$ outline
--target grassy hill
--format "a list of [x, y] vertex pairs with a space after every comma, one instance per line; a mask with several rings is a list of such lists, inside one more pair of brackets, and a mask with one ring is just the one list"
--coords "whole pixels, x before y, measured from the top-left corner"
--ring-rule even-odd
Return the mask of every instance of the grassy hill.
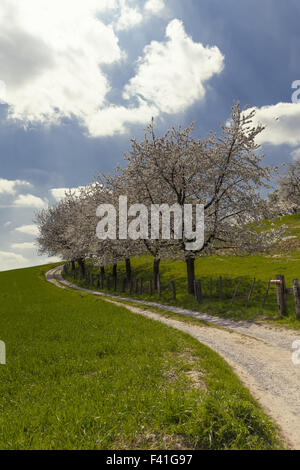
[[250, 395], [234, 375], [228, 365], [215, 353], [185, 334], [84, 293], [59, 289], [45, 281], [44, 274], [50, 267], [39, 267], [0, 273], [0, 318], [1, 322], [0, 339], [6, 342], [8, 364], [0, 366], [0, 449], [137, 449], [141, 448], [244, 449], [266, 449], [279, 447], [275, 429]]

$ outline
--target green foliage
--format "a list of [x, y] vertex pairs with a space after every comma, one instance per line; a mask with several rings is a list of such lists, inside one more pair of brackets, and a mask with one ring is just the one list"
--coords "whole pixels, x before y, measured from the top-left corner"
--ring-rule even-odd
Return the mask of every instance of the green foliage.
[[[202, 283], [203, 301], [200, 305], [192, 295], [187, 294], [186, 267], [183, 261], [162, 260], [160, 266], [162, 293], [160, 300], [156, 294], [149, 296], [148, 281], [152, 279], [152, 258], [147, 256], [132, 258], [133, 278], [144, 280], [144, 295], [133, 293], [133, 298], [160, 302], [164, 304], [180, 306], [189, 309], [235, 319], [254, 319], [261, 318], [278, 322], [296, 328], [300, 328], [300, 322], [295, 318], [294, 301], [292, 294], [288, 296], [288, 305], [289, 317], [279, 318], [277, 311], [276, 288], [271, 286], [264, 308], [262, 306], [269, 279], [275, 279], [276, 274], [284, 274], [288, 287], [292, 287], [292, 280], [300, 277], [299, 265], [300, 261], [300, 253], [296, 252], [283, 255], [277, 255], [259, 256], [255, 255], [247, 256], [208, 256], [197, 259], [195, 265], [196, 279], [200, 279]], [[119, 278], [117, 291], [118, 295], [129, 296], [128, 289], [126, 294], [122, 293], [122, 279], [126, 276], [124, 263], [119, 263], [118, 268], [118, 274]], [[170, 284], [170, 280], [175, 281], [177, 301], [172, 301], [172, 294]], [[251, 299], [246, 309], [248, 295], [254, 278], [256, 279]], [[74, 282], [84, 287], [88, 287], [87, 283], [83, 280], [69, 278]], [[237, 285], [241, 281], [237, 296], [232, 305], [232, 298]], [[222, 297], [220, 300], [220, 277], [222, 277]], [[104, 291], [113, 293], [113, 284], [111, 280], [110, 290], [104, 289]], [[111, 266], [106, 268], [107, 275], [111, 277]], [[95, 273], [100, 271], [95, 267], [89, 267]], [[209, 288], [212, 279], [212, 296]]]
[[[276, 430], [254, 400], [232, 372], [230, 368], [218, 355], [189, 336], [152, 320], [133, 314], [126, 310], [84, 293], [59, 289], [45, 281], [44, 274], [49, 267], [27, 269], [0, 273], [1, 291], [1, 338], [7, 345], [7, 364], [0, 367], [0, 449], [110, 449], [173, 448], [178, 445], [184, 448], [199, 449], [270, 449], [279, 447]], [[195, 385], [189, 375], [189, 370], [199, 374], [201, 382]]]

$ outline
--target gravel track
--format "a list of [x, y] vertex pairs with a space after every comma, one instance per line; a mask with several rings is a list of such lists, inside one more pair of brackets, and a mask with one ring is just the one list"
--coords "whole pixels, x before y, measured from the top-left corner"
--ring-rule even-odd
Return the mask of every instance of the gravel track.
[[[294, 365], [292, 361], [292, 345], [295, 340], [300, 340], [300, 332], [259, 323], [242, 321], [238, 322], [180, 308], [167, 306], [152, 302], [139, 301], [105, 294], [78, 287], [63, 279], [61, 275], [62, 267], [56, 267], [46, 274], [47, 280], [59, 287], [67, 287], [105, 297], [110, 297], [108, 301], [120, 306], [120, 301], [130, 300], [141, 304], [141, 308], [128, 305], [123, 306], [133, 312], [163, 323], [189, 334], [221, 355], [232, 367], [234, 371], [269, 415], [279, 427], [287, 444], [290, 448], [300, 450], [300, 365]], [[202, 320], [223, 328], [214, 328], [205, 325], [188, 323], [166, 317], [142, 308], [143, 304], [148, 306], [159, 307], [170, 311]], [[118, 298], [118, 302], [112, 300]]]

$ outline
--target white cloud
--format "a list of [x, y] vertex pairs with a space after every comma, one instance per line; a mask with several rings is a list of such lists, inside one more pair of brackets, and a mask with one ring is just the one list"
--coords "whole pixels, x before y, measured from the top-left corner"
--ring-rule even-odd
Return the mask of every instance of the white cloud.
[[155, 15], [159, 14], [165, 7], [165, 5], [164, 0], [147, 0], [145, 6], [145, 10], [150, 12]]
[[[224, 58], [217, 47], [206, 47], [187, 36], [180, 20], [173, 20], [166, 29], [167, 40], [161, 43], [154, 41], [144, 49], [144, 57], [139, 60], [137, 74], [128, 82], [123, 97], [130, 102], [117, 106], [108, 100], [108, 92], [112, 90], [107, 71], [103, 66], [121, 63], [127, 57], [120, 47], [116, 31], [129, 29], [139, 25], [161, 11], [164, 6], [163, 0], [149, 0], [145, 3], [133, 0], [73, 0], [68, 2], [59, 0], [0, 0], [0, 100], [8, 105], [10, 119], [17, 119], [24, 125], [37, 122], [47, 125], [59, 124], [63, 117], [76, 118], [87, 130], [87, 134], [94, 137], [108, 136], [126, 132], [129, 124], [144, 124], [161, 112], [176, 113], [184, 110], [205, 95], [204, 82], [222, 70]], [[112, 14], [110, 24], [102, 18], [107, 13]]]
[[126, 30], [130, 29], [135, 26], [139, 25], [143, 21], [143, 17], [141, 13], [138, 9], [134, 7], [130, 7], [127, 3], [126, 0], [120, 0], [120, 3], [121, 13], [118, 20], [116, 24], [116, 29], [119, 30]]
[[47, 206], [47, 201], [43, 200], [40, 198], [31, 194], [23, 195], [22, 194], [17, 197], [13, 203], [14, 207], [27, 207], [39, 209], [43, 208]]
[[67, 193], [70, 191], [76, 195], [78, 195], [80, 194], [80, 190], [84, 188], [84, 186], [78, 186], [80, 187], [72, 188], [54, 188], [50, 190], [49, 191], [54, 199], [57, 201], [59, 201], [65, 197], [66, 193]]
[[12, 222], [10, 221], [8, 221], [4, 223], [4, 227], [6, 227], [6, 228], [10, 226], [11, 226]]
[[116, 36], [111, 25], [106, 25], [95, 15], [116, 8], [116, 1], [80, 0], [65, 1], [57, 0], [27, 0], [23, 2], [16, 0], [1, 0], [0, 7], [0, 79], [5, 83], [6, 93], [5, 101], [10, 105], [10, 117], [26, 121], [57, 122], [61, 116], [75, 116], [84, 121], [87, 116], [97, 111], [99, 107], [105, 105], [105, 96], [110, 88], [109, 82], [99, 66], [120, 61], [123, 56]]
[[12, 249], [21, 250], [21, 251], [26, 250], [32, 250], [36, 248], [36, 246], [34, 242], [24, 242], [22, 243], [12, 243], [11, 246]]
[[167, 40], [162, 43], [153, 40], [144, 50], [144, 57], [139, 60], [137, 73], [125, 87], [124, 98], [129, 99], [136, 96], [140, 96], [158, 107], [160, 111], [167, 113], [175, 113], [182, 112], [198, 100], [204, 99], [205, 93], [204, 83], [214, 75], [219, 73], [223, 70], [224, 62], [224, 57], [217, 47], [205, 47], [200, 43], [196, 43], [186, 33], [182, 22], [177, 19], [170, 22], [166, 29]]
[[261, 144], [281, 145], [286, 144], [292, 146], [300, 146], [300, 135], [299, 131], [300, 125], [300, 104], [292, 103], [284, 103], [280, 102], [275, 105], [265, 106], [258, 108], [251, 108], [256, 110], [256, 116], [254, 120], [255, 124], [260, 123], [267, 127], [258, 137], [257, 142]]
[[123, 106], [111, 106], [104, 110], [90, 117], [88, 124], [91, 136], [105, 136], [119, 133], [120, 134], [126, 132], [126, 124], [144, 124], [150, 121], [152, 117], [158, 116], [159, 112], [158, 108], [156, 106], [147, 104], [144, 100], [138, 99], [139, 106], [127, 108]]
[[53, 263], [60, 261], [60, 258], [56, 257], [41, 257], [34, 253], [26, 253], [26, 258], [21, 254], [13, 253], [15, 252], [0, 251], [0, 271], [4, 271], [14, 269], [24, 268], [27, 267]]
[[39, 230], [37, 226], [38, 225], [31, 224], [33, 225], [23, 225], [16, 228], [15, 227], [15, 231], [28, 235], [36, 236], [39, 235]]
[[296, 161], [296, 160], [300, 160], [300, 148], [298, 148], [293, 151], [291, 153], [292, 158]]
[[0, 194], [8, 194], [13, 195], [16, 193], [18, 186], [29, 187], [33, 186], [29, 183], [29, 182], [21, 180], [9, 180], [1, 178], [0, 179]]

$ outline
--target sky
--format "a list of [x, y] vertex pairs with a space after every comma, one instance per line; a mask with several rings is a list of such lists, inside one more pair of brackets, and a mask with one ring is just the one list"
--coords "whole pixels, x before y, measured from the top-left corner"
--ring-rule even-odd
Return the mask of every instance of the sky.
[[142, 138], [146, 126], [154, 116], [158, 135], [172, 126], [186, 125], [195, 120], [195, 135], [205, 137], [209, 130], [218, 130], [228, 119], [234, 100], [256, 109], [256, 121], [267, 126], [259, 138], [266, 164], [277, 165], [300, 158], [300, 77], [300, 30], [299, 26], [300, 4], [297, 0], [154, 0], [2, 0], [0, 7], [0, 271], [35, 265], [56, 260], [39, 256], [35, 242], [37, 228], [34, 223], [34, 213], [56, 202], [64, 195], [65, 188], [76, 188], [90, 183], [98, 172], [111, 172], [115, 166], [123, 161], [123, 154], [130, 149], [130, 138]]

